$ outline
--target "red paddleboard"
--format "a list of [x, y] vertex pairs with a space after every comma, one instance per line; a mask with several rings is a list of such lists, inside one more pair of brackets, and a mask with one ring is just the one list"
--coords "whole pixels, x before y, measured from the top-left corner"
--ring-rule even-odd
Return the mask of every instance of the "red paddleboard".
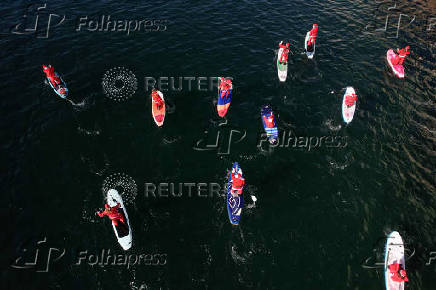
[[165, 117], [165, 101], [163, 95], [159, 90], [158, 93], [164, 103], [162, 106], [158, 107], [158, 106], [152, 99], [152, 115], [155, 122], [159, 127], [163, 125]]
[[400, 64], [401, 65], [394, 65], [396, 58], [398, 58], [398, 55], [391, 49], [390, 48], [387, 52], [387, 59], [388, 63], [392, 70], [395, 75], [399, 78], [404, 78], [405, 75], [404, 70], [404, 66]]

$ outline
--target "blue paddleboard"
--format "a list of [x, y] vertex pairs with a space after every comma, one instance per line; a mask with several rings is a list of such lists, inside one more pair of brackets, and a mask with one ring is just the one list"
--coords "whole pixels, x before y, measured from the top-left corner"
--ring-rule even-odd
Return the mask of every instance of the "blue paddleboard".
[[232, 182], [231, 176], [233, 169], [237, 172], [243, 177], [242, 169], [240, 168], [238, 163], [236, 161], [233, 165], [232, 170], [229, 175], [228, 179], [227, 188], [227, 194], [226, 199], [228, 215], [229, 217], [230, 223], [234, 225], [238, 225], [240, 220], [241, 215], [244, 201], [243, 193], [235, 197], [231, 194]]
[[[272, 144], [276, 143], [278, 139], [278, 130], [276, 124], [275, 117], [272, 110], [270, 106], [263, 106], [261, 110], [261, 116], [264, 129], [267, 135], [268, 141]], [[272, 123], [267, 121], [272, 119]]]

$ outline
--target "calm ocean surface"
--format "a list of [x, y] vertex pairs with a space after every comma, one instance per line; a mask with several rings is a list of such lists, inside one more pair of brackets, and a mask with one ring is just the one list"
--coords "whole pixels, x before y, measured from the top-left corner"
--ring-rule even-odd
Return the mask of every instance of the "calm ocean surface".
[[[402, 235], [409, 258], [406, 265], [411, 283], [405, 289], [436, 289], [436, 259], [426, 266], [436, 247], [436, 214], [435, 1], [347, 1], [319, 0], [261, 1], [79, 1], [49, 1], [31, 5], [26, 1], [4, 1], [0, 8], [1, 102], [1, 182], [2, 252], [1, 289], [383, 289], [384, 270], [374, 264], [383, 262], [385, 236], [395, 230]], [[123, 194], [133, 232], [133, 248], [125, 253], [118, 244], [108, 220], [97, 217], [94, 210], [103, 206], [106, 188], [115, 187]], [[245, 205], [239, 227], [229, 224], [224, 195], [211, 193], [209, 187], [216, 182], [222, 189], [234, 160], [240, 163], [246, 178]], [[147, 80], [163, 77], [182, 79], [181, 90], [163, 90], [168, 109], [162, 129], [153, 124]], [[132, 72], [133, 93], [115, 102], [102, 89], [102, 78], [108, 70]], [[216, 89], [208, 89], [210, 77], [233, 76], [234, 89], [232, 103], [224, 120], [216, 112]], [[274, 107], [283, 144], [274, 148], [262, 143], [260, 109], [265, 103]], [[50, 63], [65, 77], [73, 104], [59, 98], [44, 81], [41, 65]], [[410, 45], [412, 53], [405, 61], [406, 79], [395, 79], [386, 63], [386, 50]], [[359, 97], [353, 122], [346, 126], [341, 115], [342, 97], [346, 86], [354, 86]], [[279, 83], [275, 63], [279, 41], [291, 42], [287, 83]], [[315, 58], [309, 61], [304, 53], [304, 36], [315, 22], [319, 27]], [[168, 191], [151, 196], [149, 189], [162, 183], [172, 183]], [[103, 256], [109, 250], [111, 255], [121, 255], [115, 265], [105, 265]], [[122, 23], [113, 31], [105, 28], [109, 17]], [[201, 76], [206, 78], [200, 91], [196, 83]], [[132, 30], [125, 32], [124, 23], [131, 21]], [[200, 196], [196, 185], [206, 183]], [[189, 77], [195, 78], [189, 89]]]

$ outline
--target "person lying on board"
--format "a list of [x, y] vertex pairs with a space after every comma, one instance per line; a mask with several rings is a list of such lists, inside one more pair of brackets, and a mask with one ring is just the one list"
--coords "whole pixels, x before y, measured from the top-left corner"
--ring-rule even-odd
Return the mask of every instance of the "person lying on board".
[[159, 91], [158, 91], [154, 89], [152, 89], [152, 95], [151, 93], [152, 98], [152, 102], [156, 104], [158, 109], [159, 109], [164, 105], [164, 101], [162, 99], [159, 94]]
[[313, 24], [313, 26], [309, 33], [309, 38], [307, 44], [307, 51], [311, 52], [312, 50], [313, 52], [313, 46], [315, 43], [317, 35], [318, 27], [318, 25], [317, 24]]
[[223, 77], [219, 77], [220, 81], [219, 88], [220, 91], [221, 89], [221, 93], [220, 98], [228, 97], [230, 89], [232, 88], [232, 81]]
[[273, 114], [271, 112], [270, 115], [268, 117], [264, 115], [263, 118], [267, 128], [273, 128], [275, 127], [274, 118]]
[[118, 226], [118, 221], [119, 221], [124, 224], [125, 222], [124, 216], [117, 210], [121, 207], [120, 203], [117, 203], [117, 205], [113, 207], [110, 207], [106, 202], [105, 206], [105, 210], [103, 211], [97, 211], [98, 216], [101, 218], [105, 216], [108, 216], [109, 220], [110, 218], [112, 222], [115, 226]]
[[234, 167], [232, 170], [231, 177], [232, 184], [231, 193], [235, 197], [242, 194], [243, 187], [245, 183], [245, 180], [239, 172], [235, 172], [235, 171]]
[[387, 266], [390, 271], [391, 279], [395, 282], [409, 282], [406, 271], [403, 268], [401, 264], [392, 264]]
[[352, 107], [355, 103], [357, 99], [357, 95], [353, 93], [352, 95], [347, 95], [345, 98], [345, 103], [347, 106], [348, 107]]
[[396, 63], [393, 65], [402, 65], [407, 55], [411, 54], [410, 53], [409, 48], [410, 50], [410, 46], [406, 46], [404, 49], [401, 49], [397, 48], [397, 50], [398, 54], [395, 60]]
[[61, 84], [61, 80], [60, 79], [56, 74], [53, 67], [50, 65], [47, 66], [43, 65], [42, 64], [43, 70], [47, 78], [53, 86], [54, 87], [56, 87]]
[[288, 54], [290, 51], [290, 44], [289, 42], [284, 45], [282, 40], [279, 45], [279, 49], [282, 48], [283, 50], [281, 55], [279, 59], [279, 63], [282, 64], [286, 64], [287, 62]]

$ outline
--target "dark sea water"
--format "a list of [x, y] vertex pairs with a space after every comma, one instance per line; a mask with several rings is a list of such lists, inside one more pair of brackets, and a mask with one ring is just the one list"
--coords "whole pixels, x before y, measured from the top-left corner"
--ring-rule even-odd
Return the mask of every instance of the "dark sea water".
[[[427, 265], [436, 248], [436, 198], [435, 19], [436, 5], [434, 1], [375, 1], [291, 0], [285, 1], [74, 1], [50, 1], [31, 4], [26, 1], [3, 1], [0, 7], [1, 117], [1, 214], [2, 220], [1, 289], [384, 289], [383, 261], [385, 237], [395, 229], [401, 234], [410, 257], [406, 264], [410, 280], [405, 289], [436, 289], [436, 259]], [[150, 90], [146, 91], [146, 77], [196, 77], [214, 77], [222, 75], [233, 77], [234, 89], [232, 103], [225, 119], [219, 118], [215, 110], [217, 89], [201, 91], [184, 80], [181, 91], [163, 90], [168, 108], [164, 126], [158, 129], [151, 116]], [[240, 226], [229, 224], [224, 195], [203, 193], [206, 197], [199, 196], [196, 190], [190, 197], [186, 185], [180, 197], [147, 196], [147, 184], [174, 183], [177, 191], [179, 183], [225, 183], [233, 161], [239, 161], [246, 178], [245, 203]], [[133, 231], [133, 248], [125, 253], [118, 245], [108, 220], [95, 216], [95, 209], [104, 206], [105, 190], [115, 186], [123, 195]], [[265, 103], [273, 106], [278, 122], [279, 132], [302, 138], [301, 146], [259, 146], [262, 130], [260, 109]], [[106, 71], [117, 67], [128, 69], [136, 76], [136, 91], [130, 98], [114, 101], [107, 97], [101, 85]], [[119, 20], [157, 20], [151, 31], [101, 31], [77, 30], [83, 17], [99, 20], [104, 15]], [[51, 63], [68, 83], [72, 103], [58, 98], [44, 81], [41, 65]], [[393, 76], [385, 60], [387, 49], [410, 45], [412, 53], [405, 62], [406, 77], [403, 81]], [[113, 265], [94, 265], [96, 256], [106, 250], [135, 259], [141, 255], [153, 255], [157, 260], [128, 267], [122, 261]], [[278, 44], [280, 40], [291, 41], [287, 83], [279, 83], [275, 64]], [[358, 95], [357, 108], [353, 122], [347, 125], [342, 121], [341, 105], [344, 88], [353, 85]], [[309, 61], [303, 52], [305, 34], [314, 22], [319, 24], [315, 59]], [[323, 143], [311, 149], [303, 143], [309, 138], [315, 143], [324, 138], [339, 140], [333, 147]], [[205, 146], [214, 143], [219, 133], [218, 148]], [[33, 265], [24, 263], [32, 260], [38, 251], [38, 259]]]

